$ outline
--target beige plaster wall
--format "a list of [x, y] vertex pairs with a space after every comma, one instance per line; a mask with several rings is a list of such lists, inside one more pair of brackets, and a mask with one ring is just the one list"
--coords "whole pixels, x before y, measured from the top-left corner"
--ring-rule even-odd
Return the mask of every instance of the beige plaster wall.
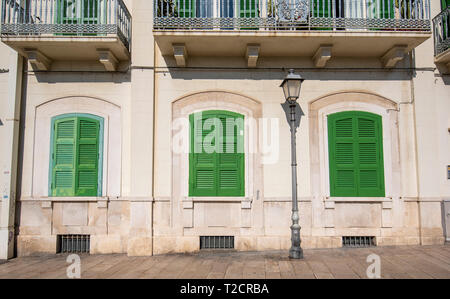
[[[152, 0], [127, 0], [127, 4], [133, 16], [133, 38], [131, 67], [128, 72], [102, 73], [100, 63], [59, 62], [53, 66], [60, 72], [44, 73], [28, 73], [20, 226], [18, 249], [20, 255], [56, 251], [56, 234], [71, 233], [90, 233], [92, 253], [111, 253], [126, 252], [130, 255], [147, 255], [174, 252], [194, 251], [199, 249], [199, 235], [235, 235], [237, 250], [287, 249], [290, 245], [291, 176], [290, 167], [290, 135], [285, 115], [280, 105], [284, 101], [280, 83], [285, 74], [281, 67], [295, 67], [306, 80], [302, 88], [300, 105], [304, 115], [297, 133], [298, 181], [301, 232], [304, 248], [341, 246], [341, 235], [376, 235], [378, 245], [443, 243], [440, 201], [450, 195], [449, 181], [445, 179], [444, 165], [450, 164], [449, 137], [448, 128], [450, 115], [448, 77], [440, 76], [433, 63], [433, 46], [431, 38], [414, 51], [414, 63], [408, 56], [393, 70], [382, 69], [378, 58], [331, 58], [327, 69], [313, 69], [310, 57], [259, 57], [257, 69], [246, 69], [245, 57], [189, 57], [187, 69], [177, 68], [172, 56], [162, 56], [153, 38], [151, 26]], [[273, 163], [262, 164], [261, 154], [246, 161], [247, 183], [253, 187], [246, 191], [246, 198], [202, 199], [191, 198], [181, 191], [187, 180], [185, 174], [180, 176], [182, 157], [175, 158], [172, 152], [172, 120], [177, 116], [176, 104], [187, 98], [193, 99], [184, 112], [215, 107], [228, 108], [261, 118], [277, 119], [279, 126], [279, 154]], [[120, 157], [108, 164], [121, 164], [111, 175], [116, 178], [112, 187], [114, 191], [99, 198], [56, 200], [49, 198], [36, 198], [32, 184], [36, 179], [36, 145], [37, 111], [47, 103], [59, 98], [74, 99], [95, 99], [85, 107], [107, 115], [113, 105], [120, 115], [120, 144], [110, 143], [109, 147], [120, 146]], [[384, 198], [330, 198], [327, 192], [326, 145], [319, 126], [323, 126], [326, 113], [334, 109], [359, 109], [376, 112], [383, 116], [387, 194]], [[420, 68], [413, 72], [409, 68], [414, 66]]]

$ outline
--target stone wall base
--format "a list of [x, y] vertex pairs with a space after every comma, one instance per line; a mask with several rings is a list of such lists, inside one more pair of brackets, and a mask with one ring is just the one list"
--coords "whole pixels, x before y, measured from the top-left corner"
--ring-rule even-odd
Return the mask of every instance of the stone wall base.
[[[199, 236], [154, 236], [153, 238], [149, 236], [129, 237], [117, 235], [91, 235], [90, 254], [110, 254], [125, 253], [129, 256], [147, 256], [174, 253], [191, 253], [200, 251]], [[235, 250], [240, 251], [255, 251], [288, 250], [291, 245], [290, 236], [235, 236]], [[23, 256], [53, 254], [57, 253], [57, 237], [54, 235], [51, 236], [19, 235], [17, 242], [17, 250], [18, 256]], [[418, 236], [389, 236], [376, 238], [377, 246], [427, 245], [437, 245], [444, 244], [445, 238], [441, 235], [428, 235], [422, 237], [422, 243]], [[322, 248], [337, 248], [342, 247], [342, 241], [341, 237], [331, 236], [302, 236], [301, 248], [305, 249]]]
[[133, 237], [129, 238], [127, 246], [127, 255], [130, 256], [149, 256], [153, 255], [152, 244], [153, 241], [151, 236], [140, 236], [138, 237]]
[[127, 253], [127, 238], [119, 235], [91, 235], [90, 240], [90, 254], [104, 254], [123, 253]]
[[181, 236], [177, 237], [177, 236], [172, 237], [160, 236], [154, 236], [153, 239], [153, 254], [158, 255], [158, 254], [175, 253], [187, 253], [199, 251], [200, 247], [200, 242], [198, 236]]
[[442, 228], [423, 228], [421, 229], [422, 237], [422, 241], [421, 245], [440, 245], [445, 243], [445, 239], [444, 235], [443, 230]]
[[55, 235], [42, 236], [28, 235], [18, 235], [17, 238], [17, 255], [20, 256], [44, 255], [47, 254], [56, 254], [57, 250], [57, 236]]

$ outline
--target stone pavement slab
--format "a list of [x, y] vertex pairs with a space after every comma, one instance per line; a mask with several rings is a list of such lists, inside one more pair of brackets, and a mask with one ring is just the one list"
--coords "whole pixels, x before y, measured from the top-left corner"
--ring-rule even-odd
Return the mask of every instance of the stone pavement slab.
[[[81, 278], [87, 279], [104, 278], [123, 279], [140, 278], [164, 278], [173, 279], [177, 278], [198, 279], [342, 279], [352, 279], [367, 278], [367, 268], [371, 265], [367, 261], [367, 257], [372, 254], [380, 256], [380, 270], [381, 278], [398, 279], [426, 278], [445, 279], [450, 278], [450, 245], [438, 245], [434, 246], [416, 246], [326, 249], [312, 249], [304, 250], [304, 260], [289, 260], [287, 251], [244, 252], [230, 251], [202, 251], [197, 253], [162, 255], [147, 257], [129, 257], [125, 254], [95, 255], [81, 254]], [[62, 279], [67, 278], [67, 268], [70, 264], [66, 261], [68, 254], [59, 254], [36, 257], [21, 257], [6, 261], [0, 261], [0, 278], [35, 278], [44, 279], [51, 278]]]

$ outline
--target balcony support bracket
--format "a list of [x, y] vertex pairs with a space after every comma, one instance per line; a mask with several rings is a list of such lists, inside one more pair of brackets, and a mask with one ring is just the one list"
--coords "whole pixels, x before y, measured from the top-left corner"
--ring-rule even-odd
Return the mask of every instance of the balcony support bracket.
[[439, 71], [443, 74], [448, 75], [446, 74], [450, 74], [450, 49], [447, 49], [447, 50], [441, 53], [436, 56], [434, 61], [437, 66]]
[[173, 44], [172, 47], [173, 47], [174, 57], [176, 61], [178, 67], [186, 67], [187, 63], [188, 55], [187, 50], [185, 44]]
[[107, 49], [97, 49], [98, 57], [99, 55], [99, 60], [104, 66], [107, 71], [111, 71], [112, 72], [117, 70], [118, 63], [118, 59], [116, 58], [112, 52]]
[[387, 68], [391, 68], [395, 67], [396, 64], [403, 59], [406, 52], [407, 46], [405, 45], [398, 45], [393, 47], [388, 51], [381, 57], [381, 61], [384, 67]]
[[247, 64], [249, 68], [254, 68], [256, 67], [259, 56], [260, 46], [259, 44], [248, 44], [246, 50], [246, 54]]
[[316, 67], [320, 68], [325, 67], [329, 59], [330, 60], [332, 56], [332, 45], [321, 45], [318, 49], [313, 57], [313, 60]]
[[43, 71], [49, 71], [52, 63], [52, 60], [37, 50], [35, 49], [25, 49], [24, 51], [29, 62], [38, 70]]

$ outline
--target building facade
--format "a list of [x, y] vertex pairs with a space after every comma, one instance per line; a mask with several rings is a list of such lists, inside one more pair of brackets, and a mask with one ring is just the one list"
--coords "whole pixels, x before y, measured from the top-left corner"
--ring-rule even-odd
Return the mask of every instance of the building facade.
[[201, 250], [215, 240], [238, 250], [282, 250], [290, 248], [291, 207], [290, 134], [280, 83], [291, 67], [304, 78], [297, 111], [301, 116], [297, 124], [298, 187], [302, 248], [342, 247], [349, 237], [364, 237], [378, 245], [443, 244], [446, 235], [444, 203], [450, 196], [450, 94], [449, 3], [444, 0], [278, 0], [2, 0], [0, 76], [2, 98], [0, 115], [1, 161], [0, 257], [58, 252], [64, 239], [84, 239], [91, 254], [121, 253], [136, 256]]

